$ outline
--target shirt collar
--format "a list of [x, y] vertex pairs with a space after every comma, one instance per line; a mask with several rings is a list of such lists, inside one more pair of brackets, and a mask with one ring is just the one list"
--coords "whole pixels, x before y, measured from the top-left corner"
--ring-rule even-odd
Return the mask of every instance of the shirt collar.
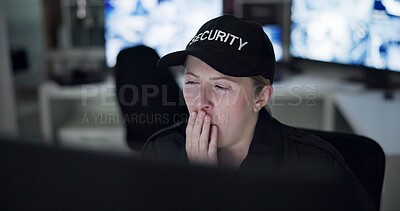
[[259, 114], [259, 118], [257, 123], [252, 141], [249, 150], [249, 154], [255, 153], [274, 152], [275, 153], [281, 149], [281, 136], [279, 127], [279, 123], [273, 118], [271, 116], [266, 109], [261, 109]]

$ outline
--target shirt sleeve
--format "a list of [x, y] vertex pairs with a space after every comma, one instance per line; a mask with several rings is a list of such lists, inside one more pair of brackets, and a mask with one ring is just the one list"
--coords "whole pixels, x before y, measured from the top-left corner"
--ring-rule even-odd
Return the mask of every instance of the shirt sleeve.
[[167, 131], [168, 132], [163, 132], [156, 134], [149, 138], [149, 139], [143, 147], [141, 153], [141, 158], [145, 160], [157, 161], [166, 163], [183, 164], [187, 164], [188, 162], [184, 145], [184, 137], [177, 132]]

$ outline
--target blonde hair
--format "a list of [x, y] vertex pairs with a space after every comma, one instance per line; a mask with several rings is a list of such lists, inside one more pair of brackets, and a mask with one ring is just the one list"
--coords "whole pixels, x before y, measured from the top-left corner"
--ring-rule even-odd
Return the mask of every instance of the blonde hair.
[[249, 77], [251, 78], [253, 82], [255, 87], [254, 92], [254, 96], [255, 96], [259, 95], [264, 86], [266, 86], [271, 85], [270, 80], [267, 79], [260, 75], [255, 76]]
[[[271, 86], [271, 84], [270, 80], [267, 79], [260, 75], [255, 76], [249, 77], [252, 79], [254, 86], [254, 93], [253, 91], [254, 97], [255, 97], [259, 95], [264, 87], [267, 86]], [[272, 111], [269, 105], [268, 104], [264, 107], [270, 115], [272, 115]]]

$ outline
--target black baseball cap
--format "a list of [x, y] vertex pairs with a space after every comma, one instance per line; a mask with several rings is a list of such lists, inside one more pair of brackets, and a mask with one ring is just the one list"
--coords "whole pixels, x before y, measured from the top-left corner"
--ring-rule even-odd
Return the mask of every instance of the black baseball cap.
[[183, 65], [188, 54], [189, 55], [195, 56], [216, 70], [226, 75], [237, 77], [247, 77], [260, 75], [269, 80], [272, 85], [273, 81], [276, 61], [272, 44], [270, 40], [263, 30], [262, 26], [255, 22], [242, 18], [238, 18], [231, 15], [224, 15], [213, 19], [205, 23], [187, 45], [185, 50], [174, 52], [166, 55], [159, 60], [157, 64], [158, 67], [167, 67]]

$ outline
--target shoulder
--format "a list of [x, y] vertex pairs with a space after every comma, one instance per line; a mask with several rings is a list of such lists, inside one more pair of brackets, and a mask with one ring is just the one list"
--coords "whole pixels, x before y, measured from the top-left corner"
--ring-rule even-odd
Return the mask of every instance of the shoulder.
[[180, 123], [177, 123], [166, 128], [162, 129], [158, 131], [148, 138], [142, 149], [141, 153], [141, 157], [144, 159], [157, 160], [173, 162], [179, 162], [185, 154], [185, 129], [186, 125], [185, 121]]
[[347, 194], [349, 204], [345, 206], [351, 206], [353, 210], [375, 210], [374, 206], [361, 182], [359, 180], [353, 173], [338, 150], [328, 142], [317, 136], [309, 132], [296, 128], [281, 124], [281, 132], [290, 134], [291, 140], [297, 151], [296, 150], [297, 157], [300, 161], [298, 164], [300, 168], [305, 168], [299, 171], [305, 175], [312, 173], [314, 175], [304, 177], [307, 179], [314, 179], [312, 181], [322, 184], [333, 184], [336, 185], [331, 187], [341, 188], [343, 194]]
[[300, 129], [286, 125], [274, 120], [274, 124], [276, 124], [281, 137], [280, 142], [280, 148], [279, 163], [280, 169], [284, 169], [282, 173], [289, 173], [297, 177], [311, 180], [329, 182], [338, 182], [338, 180], [343, 179], [351, 172], [340, 153], [330, 143], [315, 135]]
[[306, 177], [313, 177], [312, 172], [318, 172], [314, 176], [323, 177], [330, 177], [329, 172], [342, 173], [341, 167], [346, 168], [344, 160], [338, 151], [331, 145], [327, 142], [316, 136], [303, 130], [283, 124], [266, 112], [262, 112], [256, 127], [253, 140], [250, 146], [248, 158], [245, 163], [245, 166], [252, 166], [258, 169], [272, 170], [275, 169], [283, 169], [283, 173], [287, 173], [293, 175], [297, 173]]
[[344, 160], [344, 159], [340, 153], [335, 147], [325, 140], [318, 136], [306, 131], [302, 129], [291, 127], [284, 125], [282, 125], [283, 129], [284, 132], [285, 130], [290, 131], [293, 143], [300, 147], [304, 149], [310, 149], [308, 150], [328, 155], [333, 159], [339, 164], [345, 166], [346, 164]]
[[341, 154], [337, 150], [337, 149], [328, 142], [321, 138], [311, 133], [298, 128], [293, 127], [280, 123], [281, 134], [283, 137], [287, 137], [291, 144], [295, 145], [298, 149], [307, 151], [311, 153], [312, 152], [326, 153], [334, 158], [341, 164], [345, 164], [344, 160]]

